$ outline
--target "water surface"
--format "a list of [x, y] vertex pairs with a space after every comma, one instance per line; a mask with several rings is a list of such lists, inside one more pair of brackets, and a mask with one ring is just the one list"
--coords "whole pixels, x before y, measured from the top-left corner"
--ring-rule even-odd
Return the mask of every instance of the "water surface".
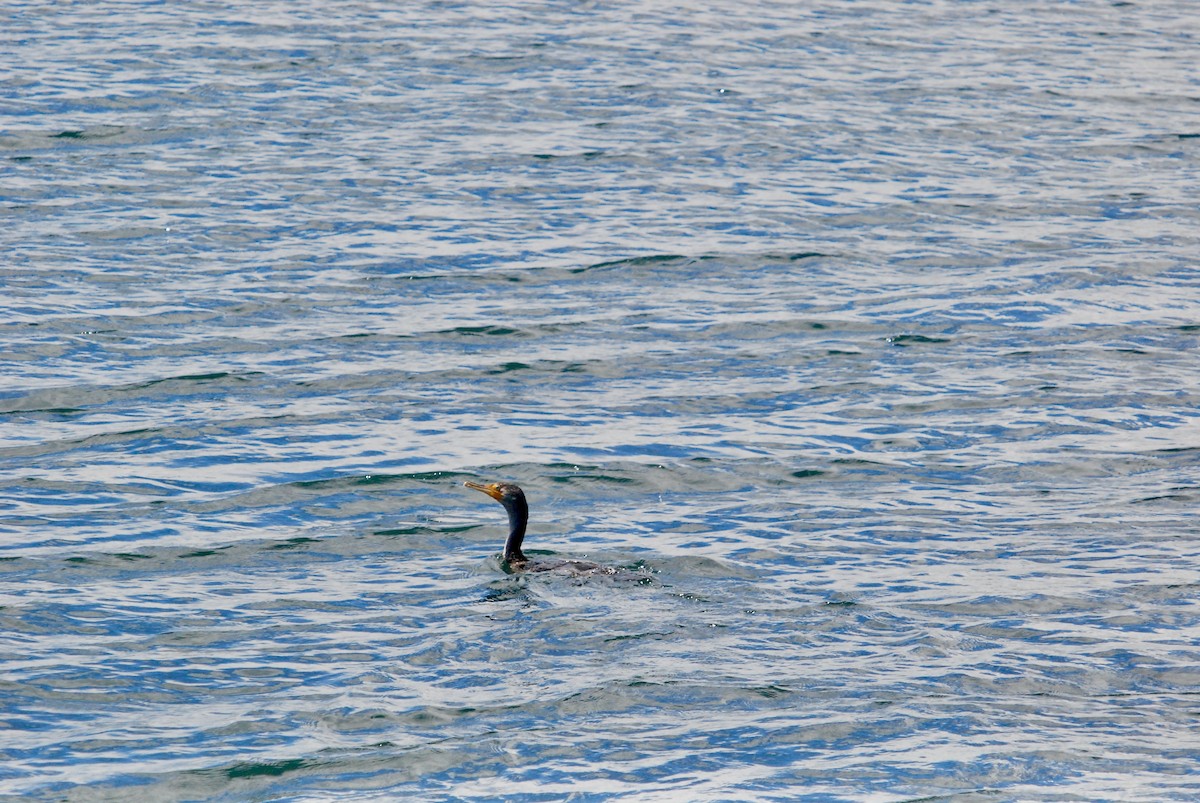
[[[1187, 3], [878, 3], [726, 3], [704, 9], [645, 4], [122, 4], [10, 5], [0, 73], [0, 287], [0, 795], [47, 800], [814, 800], [1193, 800], [1198, 794], [1200, 420], [1198, 226], [1200, 95], [1193, 66], [1198, 25]], [[530, 548], [625, 568], [617, 579], [511, 575], [499, 563], [504, 511], [461, 485], [468, 478], [518, 481], [533, 505]]]

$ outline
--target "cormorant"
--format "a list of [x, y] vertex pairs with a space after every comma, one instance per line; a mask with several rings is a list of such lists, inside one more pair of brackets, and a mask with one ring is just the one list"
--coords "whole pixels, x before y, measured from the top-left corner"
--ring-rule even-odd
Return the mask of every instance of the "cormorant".
[[617, 570], [585, 561], [563, 560], [541, 561], [527, 558], [521, 548], [526, 531], [529, 511], [524, 493], [519, 486], [507, 482], [481, 483], [466, 481], [465, 486], [482, 492], [499, 502], [508, 513], [510, 530], [504, 546], [503, 559], [505, 565], [511, 570], [534, 572], [559, 571], [574, 574], [614, 574]]

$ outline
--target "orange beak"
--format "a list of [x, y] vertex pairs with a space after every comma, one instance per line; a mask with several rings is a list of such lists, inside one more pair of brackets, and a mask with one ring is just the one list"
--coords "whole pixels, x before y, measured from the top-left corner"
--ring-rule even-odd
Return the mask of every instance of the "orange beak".
[[483, 484], [470, 481], [465, 481], [463, 486], [480, 491], [488, 495], [497, 501], [501, 500], [501, 494], [494, 484]]

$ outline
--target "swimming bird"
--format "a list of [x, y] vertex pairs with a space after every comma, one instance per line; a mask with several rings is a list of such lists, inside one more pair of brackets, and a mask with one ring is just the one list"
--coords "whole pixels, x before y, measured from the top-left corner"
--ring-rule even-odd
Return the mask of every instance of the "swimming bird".
[[566, 560], [541, 561], [529, 559], [521, 549], [528, 521], [529, 511], [525, 495], [520, 487], [512, 483], [503, 482], [481, 483], [467, 481], [463, 484], [469, 488], [483, 492], [501, 504], [508, 513], [510, 530], [505, 543], [503, 555], [504, 565], [514, 571], [538, 572], [557, 571], [572, 574], [614, 574], [617, 570], [586, 561]]

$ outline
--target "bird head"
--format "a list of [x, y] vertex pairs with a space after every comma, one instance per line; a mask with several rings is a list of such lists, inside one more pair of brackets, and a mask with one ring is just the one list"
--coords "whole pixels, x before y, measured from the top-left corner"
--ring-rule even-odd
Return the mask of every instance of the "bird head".
[[483, 492], [497, 501], [507, 508], [518, 501], [524, 501], [525, 497], [521, 488], [515, 484], [502, 482], [482, 483], [467, 481], [463, 484], [469, 488]]

